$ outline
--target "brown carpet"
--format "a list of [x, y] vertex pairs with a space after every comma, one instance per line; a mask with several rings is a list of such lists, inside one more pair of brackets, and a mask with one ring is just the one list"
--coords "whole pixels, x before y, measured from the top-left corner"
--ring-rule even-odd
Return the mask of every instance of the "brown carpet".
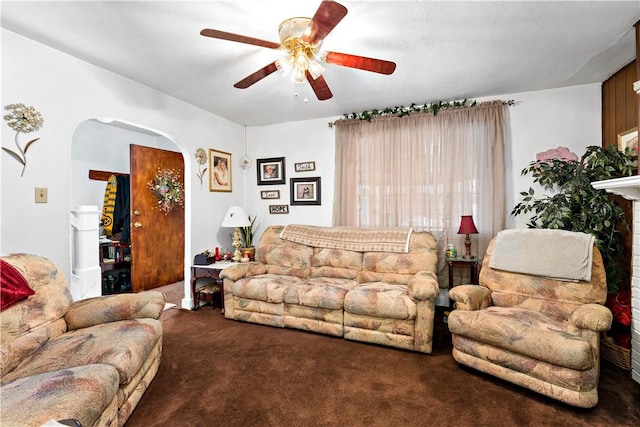
[[[433, 354], [427, 355], [291, 329], [283, 329], [224, 319], [218, 308], [204, 307], [197, 311], [170, 309], [164, 313], [164, 350], [159, 371], [127, 423], [127, 427], [145, 426], [362, 426], [640, 426], [640, 385], [632, 381], [629, 373], [606, 362], [602, 363], [599, 404], [591, 410], [576, 409], [508, 383], [460, 366], [452, 359], [450, 337], [439, 312]], [[182, 283], [163, 288], [170, 302], [180, 305]]]

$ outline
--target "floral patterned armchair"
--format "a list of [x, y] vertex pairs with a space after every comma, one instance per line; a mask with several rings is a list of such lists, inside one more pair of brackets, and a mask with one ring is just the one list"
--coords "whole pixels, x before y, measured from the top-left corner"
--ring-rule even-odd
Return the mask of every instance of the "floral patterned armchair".
[[[509, 256], [506, 252], [496, 253], [496, 241], [517, 238], [520, 242], [509, 249], [514, 257], [525, 257], [521, 265], [531, 263], [532, 251], [542, 253], [542, 262], [560, 271], [571, 269], [554, 251], [557, 243], [581, 233], [556, 230], [505, 230], [492, 240], [485, 255], [480, 275], [480, 285], [464, 285], [453, 288], [449, 295], [455, 302], [455, 308], [447, 319], [453, 342], [453, 356], [457, 362], [574, 406], [587, 408], [595, 406], [598, 401], [599, 364], [600, 358], [599, 339], [601, 332], [609, 329], [612, 321], [611, 312], [603, 305], [606, 299], [606, 279], [601, 253], [591, 243], [588, 261], [588, 280], [573, 280], [563, 277], [530, 274], [496, 267], [497, 262], [492, 262], [492, 256]], [[532, 249], [529, 242], [537, 240], [548, 244]]]

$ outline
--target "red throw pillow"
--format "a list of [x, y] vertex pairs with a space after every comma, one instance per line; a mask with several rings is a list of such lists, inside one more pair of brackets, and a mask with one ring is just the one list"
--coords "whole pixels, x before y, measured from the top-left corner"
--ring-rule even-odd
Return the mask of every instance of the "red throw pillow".
[[627, 327], [631, 326], [631, 293], [629, 289], [615, 294], [608, 294], [606, 305], [612, 312], [615, 322]]
[[34, 290], [30, 288], [28, 283], [21, 273], [13, 266], [4, 260], [0, 259], [0, 311], [3, 311], [16, 303], [25, 299], [29, 296], [35, 294]]

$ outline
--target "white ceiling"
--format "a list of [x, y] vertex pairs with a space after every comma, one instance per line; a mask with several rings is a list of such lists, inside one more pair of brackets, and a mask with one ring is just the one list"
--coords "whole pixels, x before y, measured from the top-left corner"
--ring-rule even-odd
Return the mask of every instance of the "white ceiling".
[[515, 2], [511, 1], [341, 1], [349, 13], [325, 39], [322, 49], [355, 54], [394, 61], [398, 65], [395, 73], [389, 76], [327, 64], [324, 76], [334, 95], [329, 101], [317, 101], [308, 84], [297, 85], [278, 73], [269, 76], [247, 89], [235, 89], [234, 83], [285, 54], [280, 51], [200, 36], [200, 30], [210, 28], [278, 42], [277, 26], [286, 18], [300, 16], [312, 17], [321, 0], [137, 1], [1, 1], [2, 27], [144, 84], [237, 123], [251, 126], [338, 116], [347, 113], [397, 106], [474, 98], [601, 82], [635, 58], [635, 33], [633, 25], [640, 20], [640, 1]]

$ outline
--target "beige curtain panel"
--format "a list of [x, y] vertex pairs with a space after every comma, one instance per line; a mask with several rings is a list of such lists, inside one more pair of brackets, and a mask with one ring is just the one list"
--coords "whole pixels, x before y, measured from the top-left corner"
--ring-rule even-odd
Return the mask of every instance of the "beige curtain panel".
[[445, 251], [448, 242], [455, 243], [459, 251], [463, 248], [463, 236], [457, 234], [461, 215], [472, 215], [480, 234], [473, 236], [472, 253], [482, 255], [491, 239], [505, 226], [504, 160], [505, 124], [505, 107], [501, 100], [441, 111], [436, 115], [429, 113], [412, 114], [406, 117], [382, 117], [369, 122], [358, 120], [344, 120], [336, 122], [336, 168], [333, 225], [382, 227], [401, 226], [430, 231], [439, 241], [440, 273], [445, 273]]

